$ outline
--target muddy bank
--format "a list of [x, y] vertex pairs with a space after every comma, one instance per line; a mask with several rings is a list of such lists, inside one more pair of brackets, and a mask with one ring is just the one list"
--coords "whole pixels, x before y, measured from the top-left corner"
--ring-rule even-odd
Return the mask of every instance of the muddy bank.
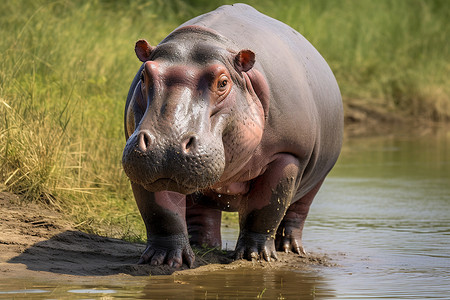
[[348, 99], [344, 102], [344, 133], [346, 138], [353, 138], [396, 135], [409, 136], [413, 135], [418, 136], [431, 135], [443, 130], [447, 131], [450, 130], [450, 123], [446, 122], [436, 122], [429, 119], [402, 114], [402, 113], [386, 106], [382, 101], [379, 103], [374, 102], [369, 104], [364, 100]]
[[129, 243], [121, 240], [84, 233], [75, 229], [73, 225], [61, 215], [41, 205], [30, 203], [20, 203], [20, 199], [15, 195], [0, 192], [0, 277], [52, 277], [64, 275], [73, 276], [123, 276], [166, 275], [180, 272], [191, 274], [198, 272], [243, 268], [294, 269], [308, 269], [312, 266], [317, 265], [331, 266], [332, 262], [324, 255], [311, 254], [306, 258], [301, 258], [293, 254], [279, 253], [279, 260], [271, 263], [245, 260], [234, 261], [230, 258], [231, 252], [227, 251], [196, 249], [196, 261], [193, 269], [188, 269], [185, 265], [180, 269], [175, 269], [165, 266], [136, 265], [145, 244]]

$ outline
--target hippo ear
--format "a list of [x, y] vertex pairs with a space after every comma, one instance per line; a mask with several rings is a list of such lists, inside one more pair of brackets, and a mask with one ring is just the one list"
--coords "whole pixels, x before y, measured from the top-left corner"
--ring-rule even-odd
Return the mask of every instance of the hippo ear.
[[249, 71], [253, 66], [255, 62], [255, 54], [250, 50], [241, 50], [235, 57], [234, 61], [235, 65], [238, 71], [245, 72]]
[[141, 39], [136, 42], [135, 49], [136, 54], [140, 61], [144, 62], [149, 60], [150, 58], [151, 52], [153, 51], [154, 47], [153, 47], [145, 40]]

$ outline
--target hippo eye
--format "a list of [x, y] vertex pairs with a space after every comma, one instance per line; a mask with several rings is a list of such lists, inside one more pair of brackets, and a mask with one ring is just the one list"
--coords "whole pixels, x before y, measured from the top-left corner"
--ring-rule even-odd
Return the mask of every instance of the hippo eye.
[[142, 71], [140, 75], [140, 79], [143, 83], [144, 81], [144, 71]]
[[218, 82], [217, 86], [218, 90], [222, 91], [226, 90], [226, 89], [228, 85], [228, 77], [224, 75], [222, 76], [221, 76]]
[[228, 83], [228, 82], [226, 79], [222, 81], [219, 83], [219, 88], [225, 88]]

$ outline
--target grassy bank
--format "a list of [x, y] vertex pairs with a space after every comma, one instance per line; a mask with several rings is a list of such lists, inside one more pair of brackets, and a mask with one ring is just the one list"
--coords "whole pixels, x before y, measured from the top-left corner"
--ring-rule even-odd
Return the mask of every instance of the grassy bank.
[[[22, 194], [25, 200], [40, 200], [58, 208], [72, 216], [81, 229], [131, 239], [143, 238], [143, 228], [126, 178], [123, 174], [120, 161], [124, 144], [123, 125], [123, 109], [129, 84], [139, 66], [133, 50], [135, 40], [145, 38], [155, 45], [175, 27], [182, 22], [221, 5], [224, 1], [139, 0], [117, 1], [39, 1], [21, 0], [0, 2], [0, 166], [0, 189]], [[258, 1], [245, 1], [265, 13], [289, 24], [311, 41], [327, 60], [337, 76], [344, 99], [348, 103], [356, 99], [368, 106], [375, 105], [384, 107], [390, 111], [432, 120], [442, 121], [450, 119], [449, 44], [449, 10], [447, 1], [370, 1], [366, 0], [342, 1], [275, 1], [262, 0]]]

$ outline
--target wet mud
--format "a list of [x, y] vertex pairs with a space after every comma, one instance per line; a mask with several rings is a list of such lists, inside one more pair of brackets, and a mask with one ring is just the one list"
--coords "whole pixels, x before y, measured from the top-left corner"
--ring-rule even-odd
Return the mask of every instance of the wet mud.
[[86, 233], [76, 230], [73, 225], [58, 213], [40, 205], [31, 203], [20, 203], [19, 198], [14, 195], [6, 193], [0, 193], [0, 277], [16, 278], [35, 277], [58, 277], [62, 275], [73, 276], [137, 276], [204, 273], [219, 270], [233, 270], [242, 268], [269, 269], [304, 270], [318, 265], [333, 266], [331, 259], [324, 255], [310, 254], [306, 257], [300, 257], [295, 254], [278, 252], [278, 261], [268, 262], [262, 261], [232, 260], [232, 251], [226, 251], [214, 249], [193, 249], [197, 256], [194, 266], [191, 270], [185, 265], [178, 269], [172, 268], [166, 265], [161, 266], [137, 265], [141, 253], [145, 249], [145, 245]]

